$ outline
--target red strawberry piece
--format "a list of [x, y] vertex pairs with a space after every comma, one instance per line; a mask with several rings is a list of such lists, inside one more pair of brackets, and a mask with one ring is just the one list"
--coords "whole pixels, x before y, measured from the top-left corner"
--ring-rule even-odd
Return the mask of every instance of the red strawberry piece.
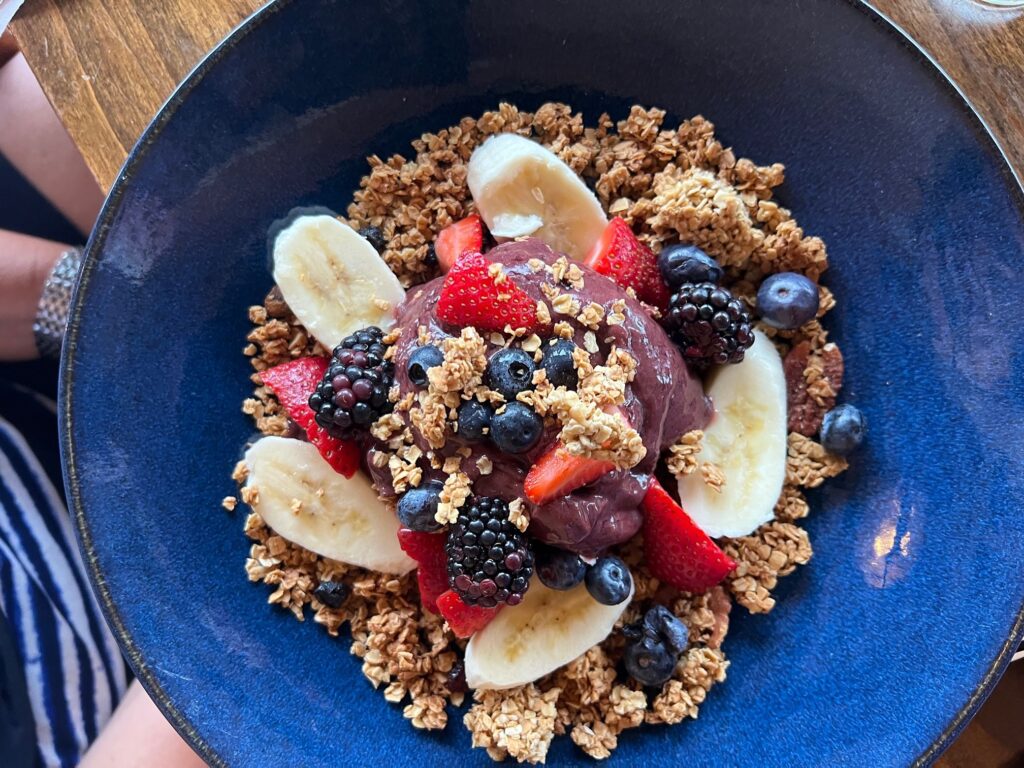
[[585, 264], [599, 273], [609, 277], [624, 288], [633, 288], [640, 300], [663, 311], [668, 308], [670, 293], [660, 274], [655, 254], [645, 245], [638, 240], [627, 223], [619, 216], [610, 220], [601, 236], [585, 259]]
[[475, 252], [481, 252], [483, 244], [483, 229], [480, 216], [475, 213], [461, 220], [453, 223], [444, 228], [438, 235], [435, 241], [434, 248], [441, 269], [446, 272], [450, 270], [459, 256], [468, 251]]
[[646, 564], [653, 575], [663, 582], [682, 590], [695, 593], [703, 592], [719, 583], [736, 568], [736, 563], [723, 552], [691, 519], [660, 484], [653, 478], [641, 505], [645, 515], [643, 533]]
[[509, 277], [502, 274], [500, 268], [492, 269], [495, 265], [481, 254], [468, 252], [459, 256], [446, 277], [439, 299], [437, 313], [442, 322], [457, 326], [472, 326], [483, 331], [503, 331], [507, 325], [514, 329], [541, 330], [542, 326], [537, 321], [536, 302]]
[[460, 638], [468, 638], [485, 627], [496, 615], [502, 607], [501, 605], [491, 608], [466, 605], [455, 591], [449, 590], [441, 595], [437, 601], [439, 612], [445, 619], [455, 635]]
[[350, 477], [360, 468], [361, 451], [357, 442], [341, 440], [331, 435], [316, 423], [312, 409], [308, 406], [308, 401], [327, 368], [329, 362], [324, 357], [304, 357], [276, 366], [260, 373], [263, 383], [272, 390], [291, 419], [304, 429], [309, 440], [332, 467], [343, 476]]
[[572, 455], [560, 443], [538, 459], [531, 468], [524, 481], [524, 492], [528, 500], [539, 505], [565, 495], [596, 480], [614, 469], [614, 462]]
[[447, 570], [447, 556], [445, 550], [446, 535], [442, 533], [430, 533], [413, 531], [406, 528], [399, 528], [398, 537], [401, 548], [418, 563], [417, 576], [422, 606], [433, 613], [438, 613], [437, 598], [449, 589]]

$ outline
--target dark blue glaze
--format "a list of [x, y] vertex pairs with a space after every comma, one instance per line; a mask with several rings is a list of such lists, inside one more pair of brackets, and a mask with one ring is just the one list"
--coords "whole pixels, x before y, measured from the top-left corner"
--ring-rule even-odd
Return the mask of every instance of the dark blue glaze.
[[[618, 765], [676, 766], [900, 765], [928, 761], [956, 734], [1006, 664], [1024, 600], [1024, 467], [1019, 436], [1024, 425], [1024, 360], [1019, 339], [1023, 226], [1020, 191], [977, 118], [915, 49], [866, 8], [831, 0], [621, 2], [341, 2], [305, 0], [275, 4], [229, 41], [174, 96], [132, 154], [94, 235], [65, 356], [62, 412], [67, 480], [93, 577], [134, 667], [165, 710], [211, 762], [235, 765], [488, 765], [456, 718], [443, 735], [417, 733], [359, 674], [359, 661], [312, 623], [301, 624], [266, 604], [267, 590], [244, 581], [242, 513], [223, 513], [218, 501], [233, 490], [228, 474], [253, 426], [239, 411], [250, 367], [240, 353], [248, 327], [245, 310], [270, 286], [263, 253], [267, 226], [297, 204], [345, 207], [370, 153], [408, 152], [408, 140], [508, 99], [529, 110], [550, 97], [568, 101], [593, 121], [602, 109], [620, 118], [632, 102], [667, 107], [672, 121], [699, 112], [714, 120], [723, 141], [759, 162], [785, 162], [789, 180], [780, 196], [805, 228], [828, 242], [833, 266], [825, 279], [840, 300], [829, 324], [848, 356], [846, 398], [864, 408], [871, 432], [851, 471], [812, 496], [814, 561], [780, 586], [778, 607], [769, 617], [737, 615], [725, 647], [732, 661], [728, 682], [712, 691], [697, 722], [626, 733], [612, 761]], [[568, 739], [558, 739], [548, 763], [584, 762]]]

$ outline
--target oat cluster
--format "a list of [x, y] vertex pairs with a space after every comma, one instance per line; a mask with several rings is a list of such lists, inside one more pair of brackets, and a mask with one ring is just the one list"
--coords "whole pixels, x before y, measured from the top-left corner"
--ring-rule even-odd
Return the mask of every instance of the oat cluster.
[[[473, 210], [465, 176], [471, 151], [490, 135], [511, 131], [540, 141], [591, 183], [608, 214], [622, 216], [654, 251], [679, 239], [699, 245], [724, 264], [728, 288], [751, 306], [762, 278], [778, 271], [798, 271], [816, 281], [828, 267], [824, 242], [803, 232], [788, 211], [771, 198], [785, 177], [781, 164], [762, 166], [738, 157], [715, 138], [713, 124], [699, 116], [666, 126], [664, 110], [636, 107], [620, 122], [602, 114], [590, 128], [565, 104], [549, 103], [530, 113], [508, 104], [414, 141], [409, 156], [373, 157], [346, 214], [353, 226], [380, 226], [387, 243], [382, 256], [406, 287], [437, 275], [428, 250], [439, 230]], [[619, 624], [636, 622], [655, 601], [668, 606], [689, 625], [692, 645], [663, 689], [649, 693], [616, 674], [624, 643], [618, 632], [548, 677], [510, 691], [476, 691], [463, 718], [475, 744], [496, 759], [543, 763], [553, 737], [565, 734], [589, 756], [602, 760], [612, 753], [623, 730], [644, 724], [674, 724], [696, 716], [712, 686], [724, 680], [729, 663], [722, 649], [733, 601], [752, 613], [770, 611], [777, 581], [811, 559], [811, 544], [799, 523], [810, 511], [804, 492], [847, 468], [844, 459], [828, 454], [813, 437], [842, 384], [842, 355], [817, 320], [793, 332], [764, 329], [783, 354], [790, 402], [786, 482], [772, 520], [750, 535], [720, 542], [739, 567], [723, 584], [703, 595], [680, 593], [660, 584], [643, 566], [639, 536], [618, 550], [633, 572], [636, 595]], [[250, 579], [270, 586], [269, 600], [302, 620], [309, 614], [334, 637], [346, 623], [366, 677], [418, 728], [442, 729], [464, 694], [450, 692], [447, 680], [463, 649], [438, 617], [420, 609], [414, 574], [394, 578], [330, 561], [287, 542], [250, 513], [244, 527], [252, 543], [245, 568]], [[642, 459], [642, 444], [608, 413], [619, 403], [636, 366], [627, 351], [613, 349], [595, 366], [600, 326], [624, 323], [625, 303], [585, 304], [567, 290], [583, 289], [583, 274], [574, 263], [530, 264], [552, 274], [537, 315], [552, 322], [554, 336], [572, 338], [573, 321], [589, 329], [577, 363], [581, 390], [571, 395], [538, 377], [533, 391], [518, 396], [559, 424], [570, 450], [632, 466]], [[385, 448], [370, 458], [378, 469], [389, 468], [396, 489], [420, 483], [422, 458], [448, 474], [437, 518], [451, 521], [472, 490], [460, 455], [441, 455], [459, 401], [474, 396], [500, 406], [502, 398], [482, 385], [486, 345], [519, 345], [539, 356], [541, 341], [509, 328], [484, 340], [470, 328], [444, 344], [445, 364], [430, 371], [428, 390], [406, 398], [372, 428]], [[252, 361], [254, 392], [242, 407], [264, 434], [289, 434], [289, 423], [272, 393], [260, 382], [259, 371], [304, 355], [329, 355], [298, 323], [276, 289], [249, 312], [254, 326], [243, 351]], [[676, 476], [698, 472], [712, 486], [729, 482], [720, 469], [700, 458], [701, 432], [681, 436], [664, 457]], [[343, 580], [353, 591], [340, 609], [323, 605], [312, 595], [317, 583]], [[524, 504], [510, 503], [510, 518], [522, 530], [530, 524]], [[413, 443], [411, 423], [431, 444], [426, 453]], [[822, 286], [819, 320], [836, 302]], [[476, 469], [486, 475], [494, 468], [481, 456]], [[245, 479], [244, 463], [232, 475], [241, 484]], [[241, 501], [251, 504], [251, 489], [242, 488]], [[221, 503], [230, 511], [238, 502], [230, 496]]]

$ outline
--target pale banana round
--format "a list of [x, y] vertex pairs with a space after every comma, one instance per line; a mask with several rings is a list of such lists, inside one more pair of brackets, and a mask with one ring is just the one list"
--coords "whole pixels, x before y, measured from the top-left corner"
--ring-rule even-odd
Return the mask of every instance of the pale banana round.
[[744, 536], [771, 520], [785, 480], [787, 452], [787, 389], [780, 356], [773, 343], [760, 331], [755, 331], [755, 340], [741, 363], [721, 366], [712, 374], [705, 388], [715, 408], [711, 423], [706, 429], [697, 462], [712, 462], [721, 468], [726, 479], [720, 493], [704, 482], [699, 471], [681, 478], [678, 487], [682, 505], [691, 518], [705, 533], [714, 538]]
[[477, 209], [493, 235], [498, 238], [537, 237], [555, 250], [581, 261], [600, 237], [607, 223], [607, 219], [599, 201], [577, 174], [554, 154], [536, 142], [516, 134], [499, 134], [488, 139], [474, 151], [469, 161], [467, 181]]
[[349, 226], [329, 215], [301, 216], [277, 236], [273, 249], [273, 276], [285, 301], [301, 323], [328, 349], [332, 349], [349, 334], [364, 327], [374, 325], [386, 330], [394, 324], [394, 308], [403, 300], [405, 293], [399, 281], [371, 244]]
[[399, 546], [397, 535], [399, 525], [396, 517], [380, 500], [366, 477], [359, 472], [349, 479], [336, 472], [321, 456], [317, 448], [308, 442], [275, 436], [268, 436], [259, 440], [246, 451], [245, 462], [249, 472], [246, 485], [258, 493], [251, 506], [272, 530], [285, 539], [320, 555], [341, 562], [389, 574], [403, 574], [415, 568], [416, 564]]
[[632, 587], [629, 597], [617, 606], [601, 605], [588, 593], [583, 583], [567, 591], [551, 590], [534, 577], [521, 605], [504, 608], [483, 630], [473, 635], [466, 649], [464, 660], [467, 685], [472, 689], [506, 689], [532, 682], [570, 662], [607, 637], [633, 597]]

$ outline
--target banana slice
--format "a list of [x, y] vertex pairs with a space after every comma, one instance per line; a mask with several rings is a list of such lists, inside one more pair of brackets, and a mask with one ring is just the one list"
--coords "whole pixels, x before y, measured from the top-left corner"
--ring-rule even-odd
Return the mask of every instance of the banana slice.
[[347, 225], [328, 215], [307, 215], [299, 217], [276, 237], [273, 248], [273, 277], [289, 307], [303, 324], [325, 347], [332, 349], [347, 335], [363, 327], [374, 325], [386, 329], [395, 324], [392, 309], [404, 299], [403, 287], [371, 244]]
[[599, 604], [581, 584], [567, 591], [555, 591], [544, 586], [538, 579], [534, 578], [521, 605], [503, 609], [482, 631], [473, 635], [466, 649], [464, 662], [467, 685], [473, 689], [505, 689], [532, 682], [573, 660], [606, 638], [632, 599], [633, 591], [626, 600], [614, 607]]
[[502, 238], [535, 236], [556, 250], [576, 259], [583, 259], [604, 231], [607, 220], [600, 203], [576, 173], [551, 152], [536, 142], [515, 134], [501, 134], [490, 138], [473, 152], [468, 165], [468, 184], [477, 208], [493, 235]]
[[349, 479], [336, 472], [321, 456], [316, 447], [304, 441], [273, 436], [258, 440], [246, 453], [245, 461], [249, 471], [247, 486], [257, 490], [258, 494], [252, 505], [271, 529], [284, 538], [320, 555], [345, 563], [386, 573], [403, 574], [416, 567], [416, 563], [400, 549], [397, 537], [398, 520], [379, 499], [367, 478], [359, 472]]
[[704, 482], [698, 473], [681, 477], [678, 487], [682, 506], [697, 525], [711, 537], [747, 535], [772, 518], [784, 482], [787, 456], [787, 408], [786, 385], [780, 356], [772, 342], [761, 331], [755, 331], [755, 341], [740, 364], [722, 366], [712, 374], [706, 389], [715, 406], [715, 414], [705, 434], [698, 462], [711, 461], [724, 470], [725, 482], [720, 494]]

